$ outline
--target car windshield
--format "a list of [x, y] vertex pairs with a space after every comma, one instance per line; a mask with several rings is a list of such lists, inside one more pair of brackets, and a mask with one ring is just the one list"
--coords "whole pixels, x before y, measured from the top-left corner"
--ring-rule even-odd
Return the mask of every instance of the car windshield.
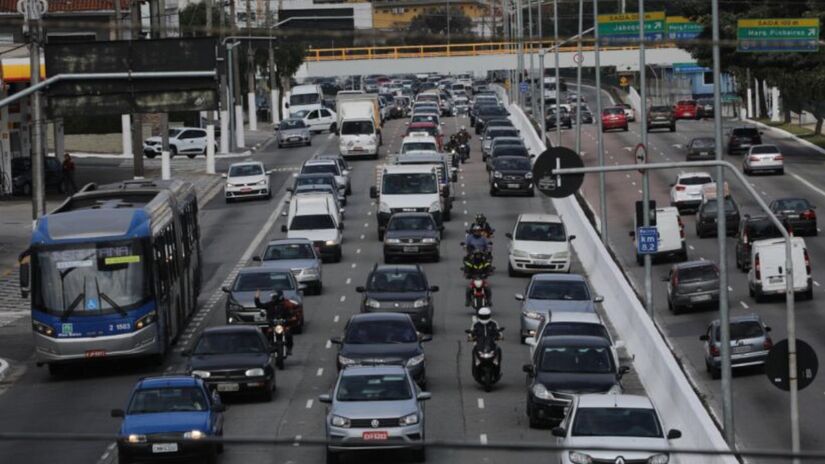
[[308, 94], [295, 94], [291, 95], [289, 101], [290, 105], [294, 106], [299, 105], [310, 105], [320, 103], [321, 97], [318, 93], [310, 93]]
[[602, 324], [575, 322], [551, 322], [545, 326], [540, 337], [551, 336], [595, 336], [609, 340], [610, 338], [607, 330]]
[[335, 181], [333, 177], [327, 176], [315, 176], [299, 175], [296, 179], [295, 183], [296, 187], [304, 185], [329, 185], [335, 187]]
[[251, 164], [247, 165], [239, 165], [231, 166], [230, 168], [228, 177], [242, 177], [262, 175], [264, 172], [262, 166], [257, 164]]
[[[714, 198], [706, 202], [703, 207], [702, 211], [703, 215], [707, 216], [712, 214], [716, 214], [717, 210], [717, 202]], [[726, 197], [725, 202], [725, 213], [733, 213], [737, 211], [736, 206], [732, 199]]]
[[412, 394], [409, 382], [405, 375], [400, 374], [396, 375], [343, 375], [338, 386], [336, 398], [339, 401], [392, 401], [407, 400], [412, 398]]
[[804, 199], [799, 199], [793, 198], [791, 199], [786, 199], [776, 200], [774, 204], [774, 211], [791, 211], [798, 212], [805, 211], [812, 208], [808, 201]]
[[772, 145], [759, 145], [751, 148], [751, 154], [780, 154], [779, 150], [776, 146]]
[[431, 142], [406, 142], [402, 144], [401, 153], [405, 153], [413, 151], [437, 151], [437, 147], [435, 143]]
[[168, 133], [170, 138], [174, 138], [178, 136], [182, 131], [181, 129], [169, 129]]
[[605, 347], [589, 347], [585, 346], [569, 347], [544, 347], [541, 352], [539, 367], [540, 372], [557, 372], [591, 374], [606, 374], [614, 372], [612, 355], [609, 349]]
[[421, 194], [431, 194], [438, 193], [438, 183], [434, 173], [400, 173], [398, 174], [385, 174], [383, 177], [383, 183], [381, 193], [388, 195]]
[[707, 264], [699, 266], [694, 266], [678, 269], [678, 278], [680, 283], [692, 283], [718, 279], [719, 275], [719, 272], [717, 268], [714, 264]]
[[289, 230], [310, 230], [333, 229], [336, 227], [334, 222], [331, 216], [327, 214], [317, 214], [315, 215], [300, 215], [294, 216], [290, 225]]
[[148, 273], [152, 266], [152, 253], [146, 253], [143, 240], [107, 242], [36, 249], [31, 259], [33, 266], [33, 306], [55, 315], [67, 316], [94, 316], [133, 309], [147, 300], [151, 294], [151, 284]]
[[269, 272], [263, 270], [258, 272], [254, 272], [239, 274], [234, 283], [232, 290], [236, 292], [249, 292], [259, 290], [267, 290], [271, 291], [282, 290], [294, 290], [290, 277], [289, 272], [285, 271]]
[[372, 273], [367, 284], [367, 290], [373, 292], [422, 292], [426, 290], [425, 280], [418, 270], [391, 269], [385, 270], [378, 270]]
[[374, 126], [372, 121], [344, 121], [341, 126], [340, 133], [342, 135], [349, 135], [370, 134], [374, 133]]
[[260, 336], [256, 333], [252, 333], [248, 331], [240, 332], [218, 332], [206, 333], [201, 336], [193, 352], [194, 355], [217, 355], [221, 354], [266, 353], [267, 349]]
[[710, 138], [698, 138], [691, 141], [691, 147], [696, 148], [704, 148], [709, 149], [714, 147], [715, 143], [714, 139]]
[[337, 165], [333, 163], [324, 163], [322, 164], [308, 164], [304, 165], [301, 171], [302, 174], [308, 174], [329, 173], [335, 175], [339, 174]]
[[696, 105], [696, 101], [679, 101], [678, 103], [677, 101], [677, 106], [694, 106]]
[[[735, 321], [730, 323], [730, 340], [737, 340], [753, 338], [759, 338], [764, 336], [764, 330], [762, 324], [755, 320], [747, 320], [743, 321]], [[715, 333], [715, 339], [720, 340], [721, 338], [720, 327], [717, 325]]]
[[732, 134], [734, 137], [755, 138], [759, 137], [759, 133], [757, 129], [751, 128], [740, 128], [738, 129], [733, 129]]
[[263, 260], [292, 260], [315, 259], [315, 255], [311, 244], [306, 243], [302, 244], [287, 244], [271, 245], [266, 248]]
[[530, 171], [532, 167], [529, 159], [523, 158], [496, 158], [493, 162], [494, 169], [501, 171]]
[[678, 184], [683, 185], [702, 185], [712, 183], [713, 179], [709, 176], [687, 176], [679, 178]]
[[306, 127], [306, 125], [302, 119], [286, 119], [280, 123], [280, 129], [282, 130], [301, 129]]
[[431, 216], [392, 216], [386, 230], [395, 231], [434, 231], [436, 228], [435, 224]]
[[527, 147], [516, 145], [496, 145], [496, 146], [493, 152], [493, 157], [506, 156], [519, 156], [529, 158], [529, 153], [526, 148]]
[[511, 129], [507, 129], [503, 130], [498, 130], [488, 131], [487, 138], [494, 139], [500, 137], [518, 137], [519, 133], [517, 130]]
[[514, 236], [514, 240], [538, 241], [561, 242], [565, 242], [567, 238], [564, 224], [560, 222], [531, 222], [523, 221], [518, 223]]
[[553, 281], [537, 280], [532, 283], [529, 295], [529, 299], [546, 300], [558, 300], [579, 301], [590, 300], [589, 293], [586, 283], [579, 281]]
[[596, 437], [600, 436], [609, 437], [626, 437], [661, 438], [663, 433], [654, 409], [642, 408], [628, 408], [611, 407], [607, 408], [577, 408], [570, 436], [577, 436]]
[[350, 344], [393, 344], [414, 343], [418, 341], [418, 336], [413, 325], [408, 321], [395, 319], [393, 320], [381, 320], [359, 321], [354, 322], [349, 325], [344, 342]]
[[209, 408], [207, 399], [201, 389], [196, 387], [184, 387], [178, 388], [164, 387], [162, 388], [150, 388], [137, 390], [134, 394], [130, 402], [127, 412], [129, 414], [143, 414], [173, 412], [190, 412], [205, 411]]

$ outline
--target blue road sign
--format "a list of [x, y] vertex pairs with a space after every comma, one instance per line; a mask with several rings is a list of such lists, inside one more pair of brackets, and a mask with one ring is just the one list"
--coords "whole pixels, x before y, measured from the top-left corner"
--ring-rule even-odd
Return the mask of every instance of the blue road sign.
[[519, 89], [521, 93], [527, 93], [529, 89], [529, 84], [526, 82], [521, 82], [519, 86]]
[[642, 255], [647, 254], [654, 254], [658, 252], [658, 234], [656, 226], [652, 227], [638, 227], [636, 235], [637, 242], [638, 254]]

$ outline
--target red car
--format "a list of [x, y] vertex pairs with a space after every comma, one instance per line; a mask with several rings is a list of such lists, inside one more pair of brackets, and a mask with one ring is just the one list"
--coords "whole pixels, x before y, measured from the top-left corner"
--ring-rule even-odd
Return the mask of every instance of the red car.
[[696, 100], [681, 100], [676, 103], [673, 107], [673, 114], [675, 119], [699, 119], [699, 110]]
[[605, 108], [602, 112], [602, 132], [613, 129], [621, 129], [624, 131], [628, 131], [628, 119], [623, 107], [613, 107], [611, 108]]
[[438, 125], [433, 122], [415, 122], [408, 125], [406, 136], [413, 132], [425, 132], [434, 137], [438, 143], [438, 147], [439, 151], [443, 151], [443, 136]]

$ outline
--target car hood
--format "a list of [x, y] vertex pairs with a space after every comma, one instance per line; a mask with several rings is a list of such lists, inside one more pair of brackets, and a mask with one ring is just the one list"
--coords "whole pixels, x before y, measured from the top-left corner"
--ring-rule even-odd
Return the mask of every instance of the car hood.
[[303, 269], [316, 267], [320, 267], [320, 263], [313, 259], [285, 259], [281, 260], [266, 260], [262, 261], [262, 266], [279, 269]]
[[184, 432], [194, 430], [200, 430], [205, 432], [209, 430], [209, 411], [194, 411], [192, 412], [171, 412], [140, 414], [128, 415], [124, 420], [121, 427], [121, 434], [125, 435], [132, 434], [144, 434]]
[[189, 364], [190, 370], [209, 370], [232, 369], [242, 369], [247, 368], [260, 367], [268, 363], [269, 357], [269, 353], [237, 353], [233, 354], [205, 355], [193, 355], [190, 359]]
[[406, 239], [413, 238], [417, 239], [428, 238], [438, 238], [439, 232], [435, 230], [431, 231], [411, 230], [388, 230], [384, 233], [386, 238]]
[[393, 418], [399, 418], [418, 412], [416, 399], [406, 399], [408, 400], [385, 401], [369, 401], [365, 402], [359, 401], [348, 402], [340, 401], [336, 401], [330, 413], [352, 419]]
[[344, 344], [339, 353], [345, 357], [357, 359], [380, 359], [386, 361], [400, 360], [404, 361], [423, 352], [418, 342], [413, 343], [403, 343], [391, 344], [387, 343], [375, 344]]
[[162, 138], [158, 136], [151, 136], [147, 138], [146, 137], [145, 142], [153, 142], [160, 143], [162, 140]]
[[391, 208], [429, 208], [430, 204], [438, 199], [438, 193], [416, 194], [384, 194], [382, 193], [380, 197], [380, 201], [386, 203]]
[[526, 299], [523, 305], [524, 310], [547, 313], [552, 312], [596, 312], [594, 304], [591, 300], [548, 300]]
[[[233, 291], [230, 295], [230, 300], [242, 306], [246, 309], [254, 309], [255, 307], [254, 299], [255, 295], [255, 291]], [[301, 303], [302, 299], [298, 292], [294, 290], [283, 290], [284, 297]], [[266, 290], [262, 290], [261, 298], [264, 300], [268, 297], [268, 293]]]
[[633, 448], [643, 448], [654, 449], [661, 448], [665, 451], [669, 443], [663, 438], [619, 437], [605, 437], [570, 437], [565, 440], [565, 445], [576, 449], [586, 453], [595, 459], [603, 459], [612, 461], [620, 456], [626, 461], [646, 459], [658, 453], [644, 452], [610, 451], [588, 451], [588, 447], [602, 447], [609, 446]]
[[569, 247], [567, 242], [554, 242], [540, 241], [518, 240], [514, 240], [512, 243], [512, 248], [515, 249], [525, 251], [532, 254], [544, 254], [548, 255], [568, 251]]
[[265, 175], [261, 174], [259, 175], [249, 176], [229, 177], [226, 179], [227, 183], [238, 184], [245, 184], [254, 183], [268, 179]]
[[577, 394], [592, 393], [604, 393], [614, 386], [617, 382], [615, 373], [600, 373], [596, 374], [586, 373], [550, 372], [538, 372], [536, 382], [544, 385], [547, 390], [563, 393], [573, 393]]
[[380, 301], [413, 301], [427, 297], [427, 291], [413, 292], [391, 292], [369, 291], [365, 293], [366, 298], [373, 299]]

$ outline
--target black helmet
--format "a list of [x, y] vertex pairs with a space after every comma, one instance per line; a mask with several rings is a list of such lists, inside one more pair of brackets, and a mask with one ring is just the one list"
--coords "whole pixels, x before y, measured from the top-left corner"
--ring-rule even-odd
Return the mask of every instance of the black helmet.
[[271, 300], [276, 302], [280, 302], [283, 301], [284, 297], [283, 292], [282, 290], [278, 290], [276, 291], [271, 293]]
[[486, 217], [483, 213], [477, 213], [475, 217], [475, 222], [479, 225], [485, 224], [487, 222]]

